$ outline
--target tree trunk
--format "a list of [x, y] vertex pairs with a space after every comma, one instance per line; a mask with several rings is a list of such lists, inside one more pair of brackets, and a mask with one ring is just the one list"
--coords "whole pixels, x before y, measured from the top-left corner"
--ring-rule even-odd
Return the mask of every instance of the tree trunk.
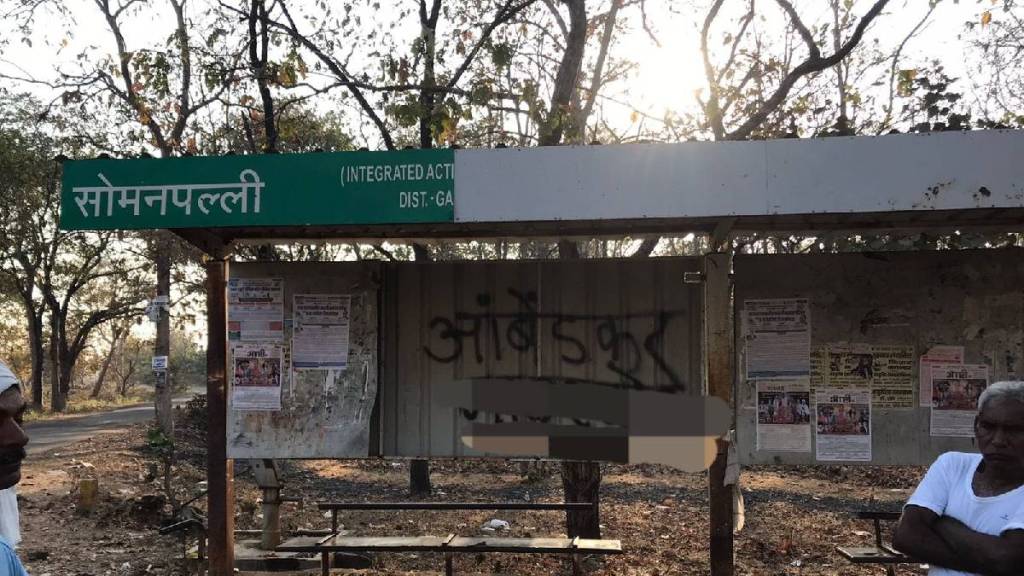
[[57, 316], [51, 312], [51, 330], [49, 356], [50, 355], [51, 407], [52, 412], [63, 412], [66, 408], [66, 400], [61, 391], [59, 349], [58, 338], [57, 334], [58, 330], [56, 322], [52, 317]]
[[122, 329], [118, 326], [112, 327], [112, 337], [109, 351], [105, 359], [93, 388], [90, 394], [90, 398], [95, 399], [99, 397], [108, 371], [115, 355], [117, 350], [118, 342], [122, 333]]
[[45, 356], [43, 338], [42, 314], [26, 309], [26, 319], [28, 324], [31, 367], [31, 404], [34, 409], [41, 410], [43, 406], [43, 383]]
[[[169, 359], [167, 369], [164, 373], [155, 373], [155, 407], [156, 419], [159, 427], [168, 438], [173, 438], [172, 391], [172, 384]], [[157, 242], [158, 252], [156, 257], [157, 271], [157, 295], [169, 298], [171, 266], [166, 239], [161, 234], [161, 239]], [[154, 356], [170, 356], [170, 318], [169, 307], [161, 309], [157, 326], [156, 342], [154, 350]]]
[[600, 531], [599, 504], [599, 491], [601, 479], [600, 467], [598, 463], [590, 461], [585, 462], [567, 461], [562, 463], [562, 477], [565, 502], [588, 502], [593, 504], [593, 509], [585, 511], [567, 511], [566, 522], [566, 530], [569, 537], [593, 538], [597, 539], [601, 538]]
[[[67, 408], [73, 377], [73, 371], [74, 361], [68, 361], [62, 357], [60, 363], [59, 380], [60, 396], [61, 404], [59, 411], [63, 411]], [[59, 410], [56, 407], [54, 411]]]
[[429, 461], [425, 459], [415, 459], [411, 461], [410, 472], [410, 493], [414, 496], [428, 496], [431, 492], [431, 487], [429, 469]]

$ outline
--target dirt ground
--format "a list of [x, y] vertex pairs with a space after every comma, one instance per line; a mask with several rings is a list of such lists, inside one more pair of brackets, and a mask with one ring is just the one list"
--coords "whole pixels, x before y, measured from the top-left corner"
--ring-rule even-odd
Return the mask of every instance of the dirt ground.
[[[23, 532], [19, 552], [32, 576], [125, 576], [189, 574], [180, 537], [156, 534], [170, 509], [161, 498], [161, 478], [143, 426], [31, 457], [19, 486]], [[744, 470], [741, 481], [746, 505], [746, 526], [736, 537], [737, 574], [797, 575], [884, 574], [884, 568], [851, 566], [835, 552], [836, 545], [871, 545], [871, 525], [852, 519], [849, 512], [870, 504], [897, 508], [923, 473], [921, 468], [777, 467]], [[590, 575], [708, 575], [706, 475], [682, 474], [661, 466], [602, 466], [601, 508], [602, 536], [622, 540], [625, 554], [586, 562]], [[282, 523], [285, 530], [328, 528], [330, 520], [314, 506], [319, 501], [408, 501], [408, 464], [377, 459], [359, 461], [294, 461], [284, 463], [285, 495], [302, 496], [304, 504], [285, 504]], [[508, 521], [512, 527], [503, 535], [519, 537], [564, 535], [564, 515], [554, 512], [352, 512], [341, 517], [345, 528], [358, 535], [475, 535], [492, 517]], [[557, 465], [547, 465], [540, 479], [527, 480], [519, 463], [502, 461], [432, 461], [433, 499], [460, 501], [560, 501], [562, 497]], [[492, 554], [457, 558], [456, 574], [556, 575], [570, 573], [564, 560], [545, 556]], [[183, 500], [203, 490], [203, 431], [187, 423], [177, 426], [178, 463], [175, 468], [176, 499]], [[375, 557], [372, 569], [351, 574], [417, 575], [436, 574], [443, 569], [443, 559], [432, 554], [383, 554]], [[245, 463], [236, 463], [236, 529], [256, 529], [260, 522], [259, 494]], [[97, 477], [99, 491], [95, 509], [83, 515], [77, 508], [79, 479]], [[900, 574], [924, 574], [918, 566], [901, 567]]]

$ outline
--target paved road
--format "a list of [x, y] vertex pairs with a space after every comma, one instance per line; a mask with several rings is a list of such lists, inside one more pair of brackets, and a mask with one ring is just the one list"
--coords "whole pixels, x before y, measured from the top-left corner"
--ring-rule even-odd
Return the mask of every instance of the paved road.
[[[26, 424], [25, 428], [30, 440], [27, 450], [29, 454], [35, 454], [83, 440], [97, 435], [122, 431], [129, 425], [148, 421], [154, 418], [154, 409], [152, 404], [147, 404], [80, 416], [47, 421], [33, 422]], [[175, 405], [182, 404], [192, 397], [174, 398]]]

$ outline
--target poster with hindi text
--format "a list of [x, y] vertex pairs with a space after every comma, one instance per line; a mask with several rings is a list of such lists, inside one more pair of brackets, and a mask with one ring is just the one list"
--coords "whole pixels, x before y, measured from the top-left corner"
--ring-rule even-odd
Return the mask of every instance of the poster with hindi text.
[[964, 363], [964, 346], [938, 345], [932, 347], [919, 358], [919, 406], [931, 408], [932, 404], [932, 366], [941, 365], [959, 365]]
[[814, 391], [819, 388], [871, 390], [873, 407], [892, 409], [912, 409], [914, 405], [914, 383], [913, 379], [914, 347], [910, 345], [851, 343], [835, 343], [815, 349], [812, 355], [812, 366], [819, 363], [823, 364], [819, 376], [815, 377], [816, 371], [812, 369], [812, 382]]
[[809, 301], [805, 298], [789, 298], [785, 299], [757, 299], [745, 300], [743, 304], [743, 321], [747, 380], [766, 380], [808, 377], [810, 369], [810, 318]]
[[282, 365], [282, 348], [279, 344], [269, 343], [235, 343], [231, 349], [231, 367], [232, 409], [240, 411], [281, 410], [281, 386], [284, 369]]
[[816, 459], [820, 461], [872, 461], [871, 396], [871, 390], [831, 389], [823, 389], [815, 392], [816, 431], [815, 435]]
[[978, 398], [988, 385], [988, 365], [963, 364], [961, 365], [931, 365], [932, 401], [930, 423], [930, 436], [965, 437], [969, 438], [974, 436], [974, 420], [977, 413]]
[[228, 282], [228, 336], [230, 341], [245, 342], [282, 342], [284, 338], [284, 281], [280, 278], [231, 278]]
[[347, 295], [329, 294], [294, 295], [292, 312], [293, 322], [292, 347], [292, 365], [295, 370], [344, 370], [348, 364], [351, 297]]
[[786, 381], [761, 381], [756, 383], [757, 401], [757, 418], [756, 449], [760, 451], [811, 452], [811, 403], [808, 380], [802, 379]]

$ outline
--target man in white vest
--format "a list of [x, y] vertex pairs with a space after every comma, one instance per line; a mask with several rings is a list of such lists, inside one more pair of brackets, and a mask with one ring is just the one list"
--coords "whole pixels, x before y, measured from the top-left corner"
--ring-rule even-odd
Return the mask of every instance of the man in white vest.
[[22, 395], [19, 381], [7, 366], [0, 361], [0, 576], [28, 576], [13, 549], [20, 541], [19, 519], [15, 486], [21, 480], [21, 464], [26, 455], [25, 446], [28, 442], [28, 438], [21, 426], [26, 403]]
[[1003, 576], [1024, 574], [1024, 381], [994, 383], [980, 395], [974, 429], [978, 453], [949, 452], [940, 456], [932, 465], [906, 505], [893, 539], [895, 548], [917, 560], [930, 564], [930, 576], [970, 575]]

